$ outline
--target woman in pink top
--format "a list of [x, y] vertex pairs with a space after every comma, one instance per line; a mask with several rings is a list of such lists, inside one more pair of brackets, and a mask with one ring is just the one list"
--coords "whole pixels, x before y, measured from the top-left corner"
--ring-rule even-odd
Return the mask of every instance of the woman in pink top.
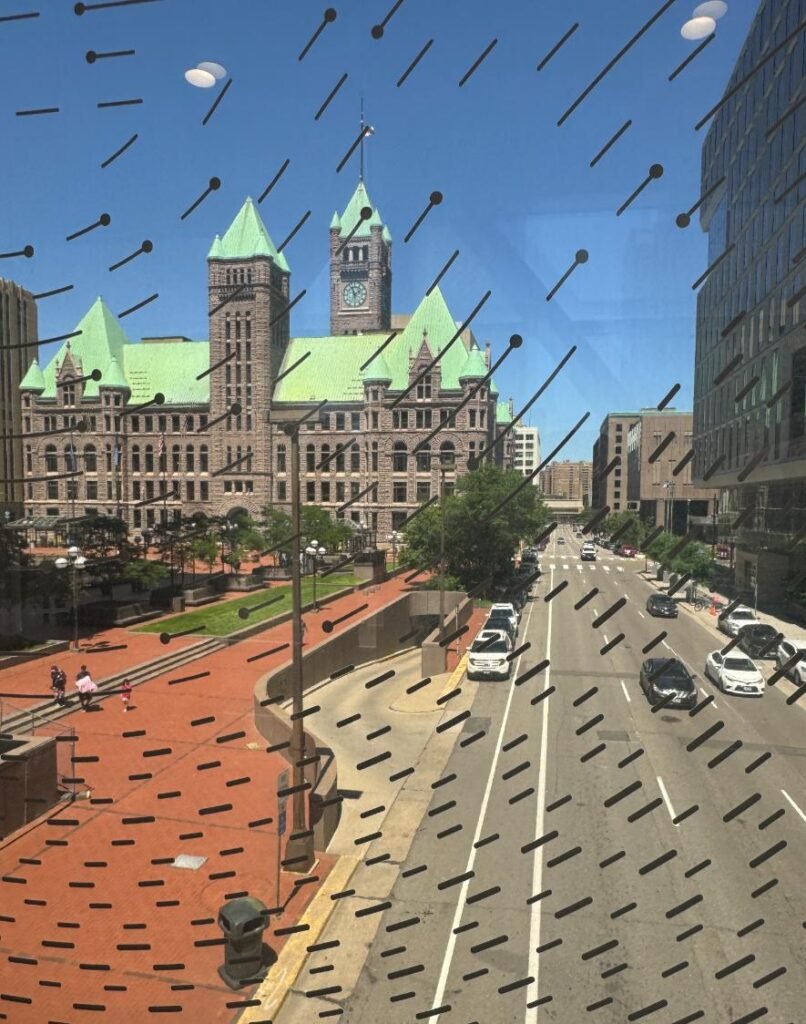
[[92, 695], [98, 688], [92, 679], [86, 666], [82, 666], [76, 681], [76, 687], [79, 693], [79, 697], [82, 709], [87, 712], [91, 703]]

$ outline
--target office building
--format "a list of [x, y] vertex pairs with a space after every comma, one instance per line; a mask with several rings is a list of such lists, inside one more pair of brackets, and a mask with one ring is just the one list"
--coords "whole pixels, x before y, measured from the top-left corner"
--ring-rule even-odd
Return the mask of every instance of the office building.
[[[739, 593], [777, 601], [791, 597], [791, 587], [806, 567], [806, 545], [797, 542], [806, 524], [806, 335], [803, 330], [806, 298], [806, 148], [806, 107], [802, 103], [806, 34], [795, 31], [805, 15], [802, 0], [762, 0], [724, 92], [729, 97], [712, 119], [703, 143], [699, 192], [707, 197], [700, 209], [700, 223], [708, 238], [707, 266], [712, 268], [698, 293], [694, 390], [695, 481], [719, 488], [719, 540], [732, 546], [736, 587]], [[731, 91], [758, 65], [759, 70], [731, 95]], [[791, 41], [769, 56], [793, 32]]]
[[[529, 476], [537, 467], [540, 463], [540, 442], [539, 431], [537, 427], [516, 426], [512, 432], [514, 452], [513, 457], [513, 467], [515, 471], [521, 473], [525, 476]], [[538, 475], [533, 478], [533, 484], [538, 485]]]
[[576, 501], [583, 507], [589, 507], [591, 498], [592, 463], [588, 461], [573, 461], [565, 460], [560, 462], [551, 462], [539, 475], [541, 493], [547, 497], [557, 498]]
[[593, 447], [592, 472], [592, 506], [596, 511], [608, 506], [612, 514], [628, 510], [637, 511], [637, 503], [628, 499], [628, 479], [627, 436], [630, 428], [638, 419], [640, 414], [636, 412], [613, 412], [607, 414], [601, 424], [598, 438]]
[[650, 529], [660, 525], [668, 532], [679, 534], [688, 533], [693, 518], [710, 515], [715, 494], [713, 489], [696, 486], [692, 481], [692, 460], [686, 457], [692, 449], [693, 433], [693, 413], [668, 408], [661, 411], [650, 408], [641, 410], [638, 418], [629, 429], [627, 436], [627, 500], [636, 507], [640, 517]]
[[22, 513], [24, 492], [23, 479], [24, 471], [20, 383], [30, 362], [37, 354], [37, 313], [33, 295], [13, 282], [0, 278], [0, 513], [6, 521]]

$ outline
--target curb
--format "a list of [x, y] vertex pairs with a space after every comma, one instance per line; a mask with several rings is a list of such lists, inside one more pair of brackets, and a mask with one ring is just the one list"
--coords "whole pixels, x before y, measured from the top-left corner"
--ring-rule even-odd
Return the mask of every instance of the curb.
[[297, 927], [305, 926], [303, 931], [290, 937], [280, 953], [279, 957], [257, 989], [251, 999], [259, 1001], [259, 1006], [250, 1007], [237, 1020], [239, 1024], [264, 1024], [268, 1021], [275, 1019], [299, 975], [308, 955], [308, 947], [316, 943], [337, 905], [332, 897], [346, 888], [354, 872], [361, 862], [358, 857], [342, 856], [332, 869], [299, 921]]

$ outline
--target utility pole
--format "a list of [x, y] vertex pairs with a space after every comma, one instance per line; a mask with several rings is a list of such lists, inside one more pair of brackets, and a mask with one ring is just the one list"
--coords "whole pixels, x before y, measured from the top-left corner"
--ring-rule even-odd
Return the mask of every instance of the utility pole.
[[314, 862], [313, 833], [306, 823], [303, 760], [305, 756], [305, 740], [303, 710], [302, 613], [301, 567], [300, 563], [301, 545], [300, 541], [301, 527], [299, 446], [298, 424], [288, 423], [282, 429], [291, 442], [291, 471], [290, 476], [292, 532], [291, 547], [292, 619], [292, 662], [291, 683], [293, 707], [290, 753], [293, 767], [293, 791], [292, 831], [286, 843], [286, 860], [289, 872], [304, 873], [309, 871]]

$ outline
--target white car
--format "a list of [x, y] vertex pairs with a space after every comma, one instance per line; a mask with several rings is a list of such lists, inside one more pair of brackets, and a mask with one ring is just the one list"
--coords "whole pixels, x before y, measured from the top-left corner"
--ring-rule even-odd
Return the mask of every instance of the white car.
[[483, 630], [476, 638], [470, 648], [468, 659], [467, 676], [469, 680], [486, 679], [508, 679], [511, 673], [512, 661], [507, 657], [513, 649], [512, 643], [506, 633], [496, 630]]
[[719, 628], [729, 636], [736, 636], [741, 628], [748, 625], [752, 625], [761, 624], [755, 613], [751, 609], [739, 606], [729, 614], [720, 618], [719, 623]]
[[498, 617], [503, 616], [508, 618], [516, 630], [520, 619], [520, 614], [512, 603], [496, 603], [491, 606], [488, 614], [488, 618], [493, 616]]
[[776, 665], [779, 669], [793, 658], [797, 652], [801, 651], [801, 660], [795, 663], [790, 672], [793, 679], [798, 685], [806, 684], [806, 638], [788, 638], [781, 641], [776, 652]]
[[751, 696], [763, 696], [766, 686], [764, 678], [751, 659], [740, 653], [729, 653], [725, 656], [719, 651], [713, 651], [707, 656], [705, 664], [705, 675], [713, 681], [719, 689], [726, 693]]

